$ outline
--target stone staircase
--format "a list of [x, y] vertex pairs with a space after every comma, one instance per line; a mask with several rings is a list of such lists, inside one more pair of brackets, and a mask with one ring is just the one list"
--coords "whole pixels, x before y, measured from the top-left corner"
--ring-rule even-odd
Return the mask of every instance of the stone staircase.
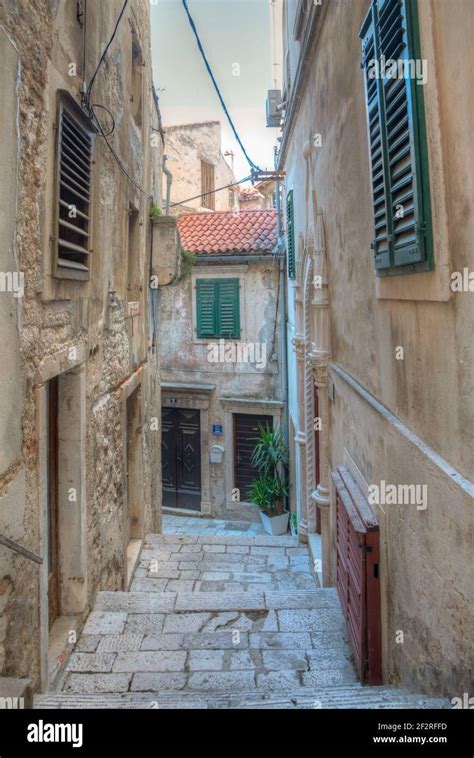
[[35, 696], [35, 708], [365, 708], [447, 708], [449, 703], [389, 687], [362, 687], [357, 681], [337, 593], [333, 588], [320, 589], [306, 550], [293, 537], [260, 537], [148, 535], [130, 592], [100, 592], [71, 657], [57, 691]]

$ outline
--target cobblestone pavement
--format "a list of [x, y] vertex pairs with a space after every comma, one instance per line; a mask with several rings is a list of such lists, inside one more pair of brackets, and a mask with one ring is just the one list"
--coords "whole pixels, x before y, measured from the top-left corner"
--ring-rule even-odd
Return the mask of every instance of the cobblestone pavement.
[[142, 707], [187, 708], [348, 708], [440, 707], [442, 703], [388, 688], [366, 688], [358, 684], [336, 589], [320, 587], [311, 566], [307, 549], [291, 536], [242, 535], [238, 528], [229, 528], [229, 522], [196, 521], [205, 532], [192, 534], [175, 533], [188, 526], [173, 521], [165, 518], [165, 534], [150, 534], [146, 537], [130, 592], [100, 592], [68, 663], [57, 692], [35, 697], [35, 708], [137, 708]]
[[241, 535], [241, 530], [231, 522], [195, 520], [205, 534], [170, 534], [170, 530], [189, 529], [189, 520], [175, 527], [174, 516], [165, 519], [165, 535], [147, 535], [130, 592], [101, 592], [68, 664], [63, 686], [64, 691], [89, 692], [155, 692], [163, 690], [221, 691], [226, 690], [278, 689], [306, 685], [347, 684], [356, 680], [345, 635], [345, 627], [335, 589], [320, 589], [310, 563], [307, 548], [290, 536]]

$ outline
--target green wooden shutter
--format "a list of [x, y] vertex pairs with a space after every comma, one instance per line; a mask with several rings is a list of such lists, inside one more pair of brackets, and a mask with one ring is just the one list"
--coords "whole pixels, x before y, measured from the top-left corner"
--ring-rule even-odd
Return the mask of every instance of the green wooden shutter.
[[226, 338], [240, 338], [240, 313], [239, 282], [239, 278], [229, 278], [216, 280], [217, 292], [217, 327], [216, 331], [218, 336]]
[[[370, 61], [420, 61], [420, 50], [416, 0], [374, 0], [361, 31], [365, 77], [370, 159], [371, 163], [374, 218], [374, 264], [379, 273], [398, 273], [393, 267], [411, 266], [407, 271], [432, 269], [432, 235], [427, 150], [422, 87], [414, 77], [387, 76], [375, 78], [370, 77]], [[410, 70], [406, 64], [405, 73]]]
[[291, 190], [287, 193], [286, 204], [286, 222], [287, 244], [288, 278], [294, 279], [296, 275], [295, 256], [294, 220], [293, 191]]
[[209, 279], [196, 279], [196, 300], [197, 322], [197, 337], [213, 337], [216, 333], [216, 295], [215, 280]]

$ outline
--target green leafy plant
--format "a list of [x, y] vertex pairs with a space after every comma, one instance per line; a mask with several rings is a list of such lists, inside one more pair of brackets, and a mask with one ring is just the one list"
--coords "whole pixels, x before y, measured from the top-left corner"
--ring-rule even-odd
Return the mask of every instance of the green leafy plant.
[[285, 441], [281, 427], [272, 430], [268, 425], [265, 427], [259, 424], [259, 429], [260, 437], [253, 451], [251, 461], [252, 465], [257, 468], [261, 474], [274, 476], [278, 473], [282, 473], [282, 468], [286, 468], [288, 460], [288, 456]]
[[270, 476], [262, 475], [257, 479], [253, 480], [250, 487], [247, 492], [247, 495], [251, 501], [258, 506], [260, 510], [270, 516], [280, 515], [283, 511], [283, 500], [288, 490], [284, 479], [281, 475], [276, 478]]
[[288, 455], [283, 433], [280, 427], [273, 429], [259, 425], [259, 438], [253, 450], [251, 464], [259, 470], [260, 477], [253, 480], [247, 494], [250, 500], [269, 516], [280, 515], [284, 509], [284, 499], [288, 493], [287, 474]]
[[152, 200], [150, 205], [150, 209], [149, 213], [152, 220], [158, 218], [163, 215], [162, 211], [155, 202], [156, 201]]
[[181, 251], [181, 272], [178, 281], [182, 282], [188, 279], [191, 273], [193, 266], [196, 261], [196, 255], [182, 248]]

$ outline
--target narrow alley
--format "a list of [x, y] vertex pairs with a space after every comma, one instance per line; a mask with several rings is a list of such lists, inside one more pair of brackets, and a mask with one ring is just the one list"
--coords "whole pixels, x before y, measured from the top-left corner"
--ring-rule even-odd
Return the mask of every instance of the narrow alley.
[[334, 588], [321, 588], [312, 568], [307, 547], [291, 536], [270, 537], [261, 533], [262, 529], [244, 522], [228, 522], [164, 516], [163, 534], [147, 534], [130, 592], [101, 592], [70, 658], [58, 692], [34, 697], [36, 708], [428, 708], [446, 708], [448, 702], [385, 687], [364, 688], [358, 683], [337, 592]]
[[472, 65], [474, 0], [0, 0], [0, 502], [0, 720], [0, 758], [50, 747], [77, 747], [90, 754], [213, 754], [299, 752], [347, 754], [410, 748], [424, 757], [467, 747], [463, 727], [474, 710], [474, 307], [474, 199]]

